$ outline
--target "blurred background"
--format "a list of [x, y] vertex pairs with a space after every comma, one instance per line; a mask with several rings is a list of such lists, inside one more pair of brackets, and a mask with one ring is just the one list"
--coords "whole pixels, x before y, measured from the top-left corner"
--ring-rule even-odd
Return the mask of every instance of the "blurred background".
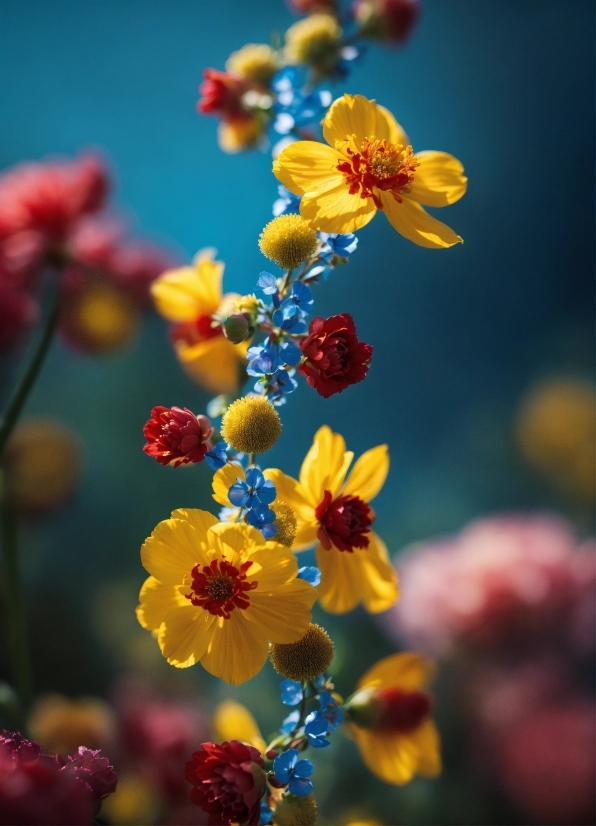
[[[326, 752], [313, 755], [321, 823], [444, 824], [593, 823], [594, 729], [593, 644], [594, 610], [593, 502], [594, 11], [590, 0], [450, 0], [425, 0], [420, 26], [400, 52], [373, 45], [333, 94], [361, 93], [387, 106], [406, 129], [415, 149], [442, 149], [463, 160], [469, 180], [468, 194], [444, 218], [466, 242], [448, 251], [434, 253], [406, 242], [381, 217], [359, 232], [359, 248], [316, 292], [316, 313], [350, 312], [375, 353], [367, 381], [325, 401], [304, 385], [281, 411], [285, 433], [266, 459], [295, 476], [317, 428], [326, 422], [358, 453], [384, 441], [390, 445], [391, 473], [375, 504], [378, 529], [401, 571], [403, 599], [398, 609], [376, 619], [360, 610], [339, 618], [315, 612], [336, 642], [335, 683], [345, 696], [372, 662], [393, 651], [415, 647], [438, 658], [437, 717], [444, 743], [444, 774], [436, 781], [416, 780], [404, 788], [389, 787], [365, 772], [355, 747], [340, 733]], [[154, 404], [204, 410], [209, 398], [182, 374], [161, 318], [148, 316], [128, 350], [94, 359], [56, 341], [28, 405], [27, 416], [51, 417], [75, 435], [50, 463], [77, 452], [64, 469], [67, 497], [61, 508], [22, 517], [20, 527], [37, 693], [47, 696], [38, 710], [38, 738], [54, 745], [78, 720], [65, 699], [93, 698], [92, 708], [76, 706], [90, 730], [87, 746], [113, 746], [125, 790], [112, 823], [164, 822], [163, 801], [172, 799], [169, 823], [190, 822], [176, 768], [209, 732], [215, 704], [228, 696], [248, 705], [266, 734], [274, 730], [283, 715], [271, 666], [239, 689], [227, 686], [197, 667], [183, 672], [168, 668], [151, 636], [136, 624], [134, 609], [144, 574], [138, 554], [144, 538], [176, 507], [216, 508], [205, 464], [172, 472], [142, 454], [142, 428]], [[277, 195], [269, 151], [227, 157], [217, 146], [215, 120], [196, 114], [197, 89], [204, 67], [222, 68], [228, 54], [248, 42], [263, 42], [295, 19], [281, 0], [198, 2], [191, 0], [0, 0], [0, 166], [93, 148], [107, 159], [117, 180], [116, 203], [133, 224], [185, 262], [201, 247], [215, 246], [226, 263], [225, 291], [251, 292], [265, 263], [256, 243]], [[19, 351], [1, 362], [2, 401], [16, 379]], [[149, 750], [168, 777], [153, 778]], [[9, 677], [6, 654], [0, 659], [0, 679]]]

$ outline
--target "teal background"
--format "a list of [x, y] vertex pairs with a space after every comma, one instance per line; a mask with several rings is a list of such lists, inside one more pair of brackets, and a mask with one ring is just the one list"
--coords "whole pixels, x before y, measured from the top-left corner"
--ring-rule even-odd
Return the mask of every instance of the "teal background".
[[[472, 517], [506, 509], [553, 508], [577, 516], [522, 464], [512, 438], [512, 421], [521, 396], [533, 381], [559, 372], [589, 378], [593, 375], [593, 6], [588, 0], [449, 0], [426, 0], [422, 21], [410, 44], [399, 53], [372, 45], [347, 82], [333, 89], [374, 97], [398, 117], [416, 149], [442, 149], [463, 160], [470, 182], [467, 197], [439, 215], [465, 238], [465, 244], [444, 252], [417, 248], [395, 233], [381, 214], [359, 234], [360, 244], [350, 263], [315, 290], [316, 313], [352, 312], [361, 337], [376, 348], [368, 380], [327, 401], [303, 384], [282, 411], [284, 433], [266, 461], [295, 475], [317, 427], [326, 422], [358, 453], [380, 442], [389, 443], [392, 465], [388, 482], [375, 502], [378, 529], [394, 553], [410, 541], [460, 529]], [[226, 157], [216, 146], [214, 119], [196, 115], [197, 88], [204, 67], [222, 68], [230, 51], [285, 29], [293, 19], [280, 0], [198, 2], [194, 0], [0, 0], [0, 165], [98, 146], [112, 164], [117, 179], [116, 204], [134, 217], [139, 228], [189, 258], [202, 246], [215, 246], [226, 263], [225, 291], [251, 292], [265, 263], [256, 242], [270, 216], [277, 189], [268, 152]], [[38, 687], [72, 693], [105, 693], [123, 664], [97, 629], [97, 595], [117, 584], [127, 611], [144, 576], [137, 551], [146, 535], [175, 507], [211, 507], [209, 470], [204, 466], [174, 471], [160, 467], [142, 454], [142, 426], [154, 404], [187, 406], [200, 413], [209, 398], [184, 377], [167, 342], [165, 323], [151, 316], [134, 346], [118, 357], [92, 359], [55, 345], [26, 412], [54, 415], [82, 435], [86, 458], [84, 478], [75, 500], [58, 514], [23, 528]], [[448, 762], [444, 779], [396, 790], [363, 775], [353, 748], [341, 741], [316, 758], [322, 806], [335, 813], [361, 802], [388, 822], [446, 822], [505, 822], [510, 816], [480, 790], [468, 788]], [[369, 617], [359, 610], [343, 618], [320, 617], [338, 640], [339, 689], [347, 692], [367, 666], [391, 649]], [[283, 710], [275, 699], [273, 674], [268, 670], [248, 686], [233, 691], [202, 674], [174, 674], [171, 679], [194, 680], [206, 697], [233, 696], [249, 703], [265, 729], [273, 729]], [[4, 363], [5, 395], [17, 366]], [[271, 703], [262, 704], [263, 690], [271, 690]]]

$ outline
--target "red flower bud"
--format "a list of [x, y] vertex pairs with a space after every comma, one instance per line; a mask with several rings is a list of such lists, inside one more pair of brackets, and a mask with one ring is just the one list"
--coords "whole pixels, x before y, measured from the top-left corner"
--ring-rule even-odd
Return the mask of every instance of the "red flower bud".
[[349, 385], [357, 383], [364, 379], [367, 373], [373, 350], [372, 346], [358, 340], [353, 319], [350, 314], [345, 313], [325, 319], [318, 317], [312, 320], [309, 327], [309, 335], [301, 342], [300, 347], [305, 359], [298, 370], [305, 375], [309, 384], [316, 389], [319, 394], [326, 398], [345, 389]]
[[241, 102], [242, 95], [247, 91], [248, 87], [245, 80], [233, 74], [208, 68], [203, 73], [204, 79], [199, 88], [199, 92], [202, 96], [197, 105], [197, 110], [203, 114], [212, 114], [229, 117], [243, 113]]
[[397, 44], [405, 44], [418, 20], [420, 12], [420, 0], [356, 0], [353, 9], [355, 18], [363, 35], [375, 39], [382, 40]]
[[143, 449], [147, 455], [155, 457], [159, 464], [176, 467], [182, 464], [201, 462], [209, 448], [208, 442], [213, 430], [209, 419], [203, 415], [196, 416], [189, 410], [176, 407], [169, 409], [162, 406], [157, 406], [152, 409], [151, 418], [144, 426], [143, 431], [147, 441]]

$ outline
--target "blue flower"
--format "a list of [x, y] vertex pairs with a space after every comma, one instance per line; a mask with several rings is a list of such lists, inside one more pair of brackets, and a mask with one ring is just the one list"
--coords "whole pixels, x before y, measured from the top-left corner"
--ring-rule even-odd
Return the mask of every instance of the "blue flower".
[[312, 306], [314, 302], [313, 294], [309, 287], [298, 281], [294, 281], [289, 292], [280, 305], [280, 310], [288, 310], [299, 311], [302, 316], [306, 315], [312, 310]]
[[210, 450], [205, 453], [205, 459], [210, 469], [216, 471], [221, 468], [224, 467], [228, 460], [227, 454], [228, 444], [222, 440]]
[[277, 280], [274, 275], [264, 271], [260, 273], [257, 283], [257, 287], [266, 295], [272, 295], [276, 294], [278, 290], [277, 285]]
[[327, 264], [317, 264], [309, 270], [303, 279], [306, 282], [316, 282], [320, 280], [325, 281], [332, 270], [331, 266]]
[[304, 796], [310, 794], [313, 789], [313, 785], [311, 781], [307, 779], [313, 774], [314, 768], [311, 762], [305, 759], [298, 760], [298, 751], [295, 749], [290, 749], [276, 757], [273, 765], [275, 777], [284, 786], [289, 784], [289, 789], [290, 793], [299, 796]]
[[300, 568], [298, 572], [298, 578], [302, 579], [308, 582], [315, 587], [319, 585], [321, 580], [321, 572], [317, 567], [313, 566], [305, 566]]
[[277, 310], [272, 317], [273, 323], [290, 334], [299, 334], [306, 331], [306, 325], [299, 311], [293, 307], [285, 307], [287, 308]]
[[233, 505], [250, 509], [256, 508], [260, 505], [268, 505], [272, 503], [276, 496], [276, 490], [273, 482], [265, 478], [260, 470], [254, 466], [247, 469], [245, 476], [246, 482], [239, 479], [229, 488], [228, 494], [228, 498]]
[[264, 346], [256, 346], [249, 348], [247, 356], [248, 360], [247, 373], [252, 376], [272, 375], [280, 368], [285, 365], [294, 366], [298, 364], [302, 358], [302, 354], [299, 348], [291, 342], [286, 342], [281, 345], [273, 344], [270, 336]]
[[330, 265], [334, 257], [347, 259], [350, 255], [357, 247], [358, 243], [358, 239], [355, 234], [351, 233], [347, 234], [332, 234], [320, 232], [318, 234], [320, 240], [324, 245], [319, 255], [322, 260]]
[[279, 369], [272, 375], [259, 379], [255, 384], [254, 389], [258, 392], [264, 393], [273, 403], [284, 404], [285, 400], [284, 396], [296, 390], [298, 383], [287, 370]]
[[342, 710], [333, 696], [327, 691], [322, 691], [319, 696], [320, 709], [318, 714], [326, 720], [329, 732], [335, 730], [343, 721], [344, 715]]
[[305, 87], [307, 83], [306, 69], [289, 66], [280, 71], [273, 79], [272, 86], [276, 94], [276, 101], [273, 108], [276, 117], [273, 127], [278, 134], [287, 135], [291, 132], [309, 127], [318, 134], [319, 125], [327, 109], [332, 101], [332, 94], [327, 90], [321, 90], [304, 92], [301, 87]]
[[303, 698], [303, 691], [300, 683], [289, 679], [285, 679], [280, 684], [281, 692], [281, 700], [283, 704], [290, 706], [297, 705]]
[[285, 718], [280, 728], [280, 732], [284, 734], [289, 734], [295, 729], [300, 717], [299, 710], [294, 710]]
[[264, 504], [260, 504], [249, 511], [246, 517], [248, 524], [260, 530], [264, 537], [268, 539], [274, 536], [277, 532], [277, 526], [274, 524], [276, 516], [274, 511]]
[[266, 826], [272, 822], [272, 811], [268, 804], [264, 800], [260, 807], [260, 823]]
[[278, 190], [279, 198], [274, 202], [272, 212], [275, 217], [286, 214], [299, 214], [300, 196], [295, 195], [287, 190], [283, 185], [279, 185]]
[[322, 748], [331, 744], [325, 737], [329, 731], [326, 719], [321, 716], [320, 712], [312, 712], [306, 717], [305, 724], [305, 734], [310, 745], [316, 748]]

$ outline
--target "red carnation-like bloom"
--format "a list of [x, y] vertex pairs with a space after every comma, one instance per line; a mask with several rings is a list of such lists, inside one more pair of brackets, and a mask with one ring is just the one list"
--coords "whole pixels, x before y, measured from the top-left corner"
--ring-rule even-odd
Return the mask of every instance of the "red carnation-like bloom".
[[407, 41], [419, 19], [421, 7], [419, 0], [357, 0], [354, 6], [354, 16], [367, 35], [392, 43], [402, 45]]
[[143, 433], [147, 440], [143, 449], [146, 454], [155, 458], [161, 464], [176, 467], [183, 464], [202, 462], [206, 452], [210, 449], [208, 442], [213, 430], [209, 417], [202, 415], [197, 416], [189, 410], [176, 407], [170, 409], [162, 406], [157, 406], [152, 409], [151, 418], [144, 426]]
[[208, 813], [208, 826], [229, 826], [234, 823], [248, 824], [255, 826], [259, 822], [261, 794], [265, 786], [265, 775], [263, 769], [263, 758], [258, 750], [236, 740], [219, 745], [209, 742], [203, 743], [200, 750], [192, 754], [191, 759], [186, 765], [185, 777], [193, 787], [190, 794], [191, 801]]
[[202, 96], [197, 105], [197, 112], [204, 114], [212, 114], [224, 117], [234, 117], [245, 113], [241, 104], [242, 95], [247, 91], [248, 86], [244, 79], [230, 73], [209, 68], [204, 70], [203, 75], [204, 79], [199, 88], [199, 92]]
[[367, 373], [373, 350], [372, 346], [358, 340], [353, 319], [350, 314], [345, 313], [325, 319], [317, 317], [312, 320], [309, 327], [309, 335], [301, 342], [300, 348], [306, 360], [299, 367], [300, 372], [305, 375], [309, 384], [316, 389], [319, 394], [327, 398], [364, 379]]
[[334, 500], [330, 491], [326, 490], [323, 500], [316, 509], [315, 514], [320, 524], [318, 532], [318, 538], [325, 550], [330, 550], [334, 546], [341, 551], [353, 552], [354, 548], [368, 548], [369, 540], [367, 535], [375, 517], [373, 509], [358, 496], [341, 496]]

